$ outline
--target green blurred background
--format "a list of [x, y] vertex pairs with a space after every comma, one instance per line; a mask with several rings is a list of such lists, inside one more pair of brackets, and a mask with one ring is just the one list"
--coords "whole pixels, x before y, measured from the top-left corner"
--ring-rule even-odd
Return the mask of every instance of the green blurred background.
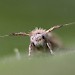
[[[53, 31], [56, 33], [60, 36], [64, 44], [64, 46], [72, 48], [70, 50], [73, 48], [74, 48], [73, 51], [62, 52], [62, 51], [56, 54], [55, 56], [51, 56], [46, 54], [37, 54], [29, 58], [27, 55], [28, 53], [29, 37], [8, 37], [0, 38], [0, 75], [75, 75], [75, 53], [74, 49], [75, 43], [75, 23], [74, 25], [66, 26], [60, 29]], [[14, 32], [29, 32], [35, 28], [36, 27], [41, 27], [47, 29], [48, 29], [52, 26], [56, 25], [69, 23], [74, 22], [75, 22], [75, 0], [0, 0], [0, 35], [5, 35]], [[21, 54], [21, 59], [17, 59], [15, 55], [14, 48], [18, 48]]]
[[[8, 34], [14, 32], [28, 32], [32, 30], [36, 27], [41, 27], [47, 29], [48, 29], [52, 26], [55, 25], [68, 23], [73, 22], [75, 22], [75, 0], [0, 0], [0, 35], [3, 35]], [[21, 51], [19, 52], [26, 52], [28, 49], [29, 42], [29, 38], [27, 37], [7, 37], [3, 38], [0, 38], [0, 57], [5, 55], [9, 55], [10, 53], [10, 55], [14, 53], [13, 49], [16, 48], [17, 48]], [[72, 26], [67, 26], [62, 28], [58, 30], [53, 31], [56, 32], [62, 39], [64, 43], [64, 45], [73, 45], [74, 47], [75, 39], [75, 25], [70, 25]]]

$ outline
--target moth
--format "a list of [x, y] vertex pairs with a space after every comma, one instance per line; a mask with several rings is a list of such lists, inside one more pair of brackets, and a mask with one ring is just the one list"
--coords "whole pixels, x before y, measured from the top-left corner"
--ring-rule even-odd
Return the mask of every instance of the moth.
[[31, 56], [33, 52], [35, 52], [37, 50], [42, 51], [46, 51], [52, 53], [50, 54], [54, 54], [53, 51], [54, 49], [62, 47], [61, 46], [61, 44], [58, 38], [54, 35], [52, 31], [54, 30], [62, 27], [62, 25], [56, 25], [58, 26], [54, 26], [47, 30], [42, 28], [36, 28], [30, 32], [28, 33], [23, 32], [15, 33], [10, 34], [10, 35], [17, 36], [29, 36], [30, 38], [29, 51], [28, 56]]
[[71, 23], [60, 25], [58, 25], [54, 26], [47, 30], [42, 28], [36, 28], [30, 32], [28, 33], [22, 32], [16, 33], [12, 33], [8, 35], [0, 36], [0, 38], [6, 37], [9, 36], [29, 36], [30, 38], [29, 51], [28, 55], [31, 56], [33, 52], [35, 52], [37, 50], [48, 52], [50, 52], [50, 54], [54, 54], [54, 50], [56, 50], [56, 48], [62, 48], [62, 44], [58, 37], [56, 37], [56, 36], [53, 32], [53, 30], [58, 29], [62, 27], [67, 26], [74, 24], [75, 24], [75, 22], [71, 22]]

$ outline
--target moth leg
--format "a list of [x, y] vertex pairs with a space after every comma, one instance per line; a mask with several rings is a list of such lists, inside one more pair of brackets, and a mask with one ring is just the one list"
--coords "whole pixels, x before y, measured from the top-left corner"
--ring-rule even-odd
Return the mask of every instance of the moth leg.
[[28, 56], [32, 55], [31, 54], [31, 50], [32, 52], [31, 47], [31, 45], [29, 45], [29, 52]]
[[54, 54], [52, 48], [51, 49], [51, 44], [49, 43], [47, 43], [47, 45], [49, 49], [51, 54], [53, 55]]
[[34, 46], [33, 43], [30, 43], [29, 47], [29, 51], [28, 56], [31, 56], [31, 54], [33, 50]]

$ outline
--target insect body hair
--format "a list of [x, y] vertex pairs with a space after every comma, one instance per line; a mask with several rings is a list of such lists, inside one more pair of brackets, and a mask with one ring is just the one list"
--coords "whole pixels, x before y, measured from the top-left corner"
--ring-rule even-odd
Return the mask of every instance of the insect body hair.
[[29, 33], [32, 35], [37, 34], [47, 33], [46, 32], [46, 30], [42, 28], [37, 28], [37, 27]]
[[[59, 47], [60, 43], [59, 45], [59, 40], [56, 38], [52, 32], [47, 33], [45, 29], [39, 28], [34, 29], [33, 31], [31, 31], [30, 35], [31, 33], [30, 38], [30, 43], [32, 45], [28, 47], [31, 47], [28, 49], [32, 49], [33, 47], [33, 51], [35, 49], [39, 50], [41, 47], [43, 51], [45, 48], [47, 51], [47, 49], [51, 51], [51, 53], [53, 49], [57, 47]], [[30, 53], [29, 52], [29, 54], [30, 54]]]

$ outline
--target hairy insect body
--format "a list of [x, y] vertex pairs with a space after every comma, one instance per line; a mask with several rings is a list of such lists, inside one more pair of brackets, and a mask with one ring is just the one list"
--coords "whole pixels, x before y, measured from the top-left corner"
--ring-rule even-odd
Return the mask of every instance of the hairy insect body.
[[[35, 35], [31, 37], [31, 41], [36, 50], [40, 50], [44, 48], [45, 46], [46, 48], [46, 42], [44, 38], [43, 40], [42, 34], [36, 34], [36, 37]], [[32, 37], [33, 37], [33, 38], [32, 39]]]
[[53, 54], [53, 50], [56, 48], [58, 48], [62, 45], [61, 44], [59, 40], [56, 36], [56, 35], [53, 34], [52, 31], [61, 27], [63, 26], [59, 25], [61, 26], [57, 25], [58, 26], [51, 27], [51, 28], [47, 30], [40, 28], [36, 28], [33, 30], [28, 34], [24, 32], [17, 33], [13, 33], [9, 35], [20, 36], [29, 36], [30, 38], [29, 52], [28, 56], [29, 55], [30, 56], [33, 51], [38, 50], [43, 50], [41, 51], [45, 50], [43, 51], [48, 51], [52, 54]]
[[34, 49], [34, 52], [36, 50], [49, 51], [50, 51], [51, 54], [53, 54], [53, 52], [54, 48], [59, 46], [58, 43], [57, 39], [55, 38], [51, 32], [47, 33], [46, 32], [44, 29], [39, 28], [38, 30], [38, 28], [36, 29], [31, 32], [30, 40], [29, 53], [29, 57], [31, 53]]

